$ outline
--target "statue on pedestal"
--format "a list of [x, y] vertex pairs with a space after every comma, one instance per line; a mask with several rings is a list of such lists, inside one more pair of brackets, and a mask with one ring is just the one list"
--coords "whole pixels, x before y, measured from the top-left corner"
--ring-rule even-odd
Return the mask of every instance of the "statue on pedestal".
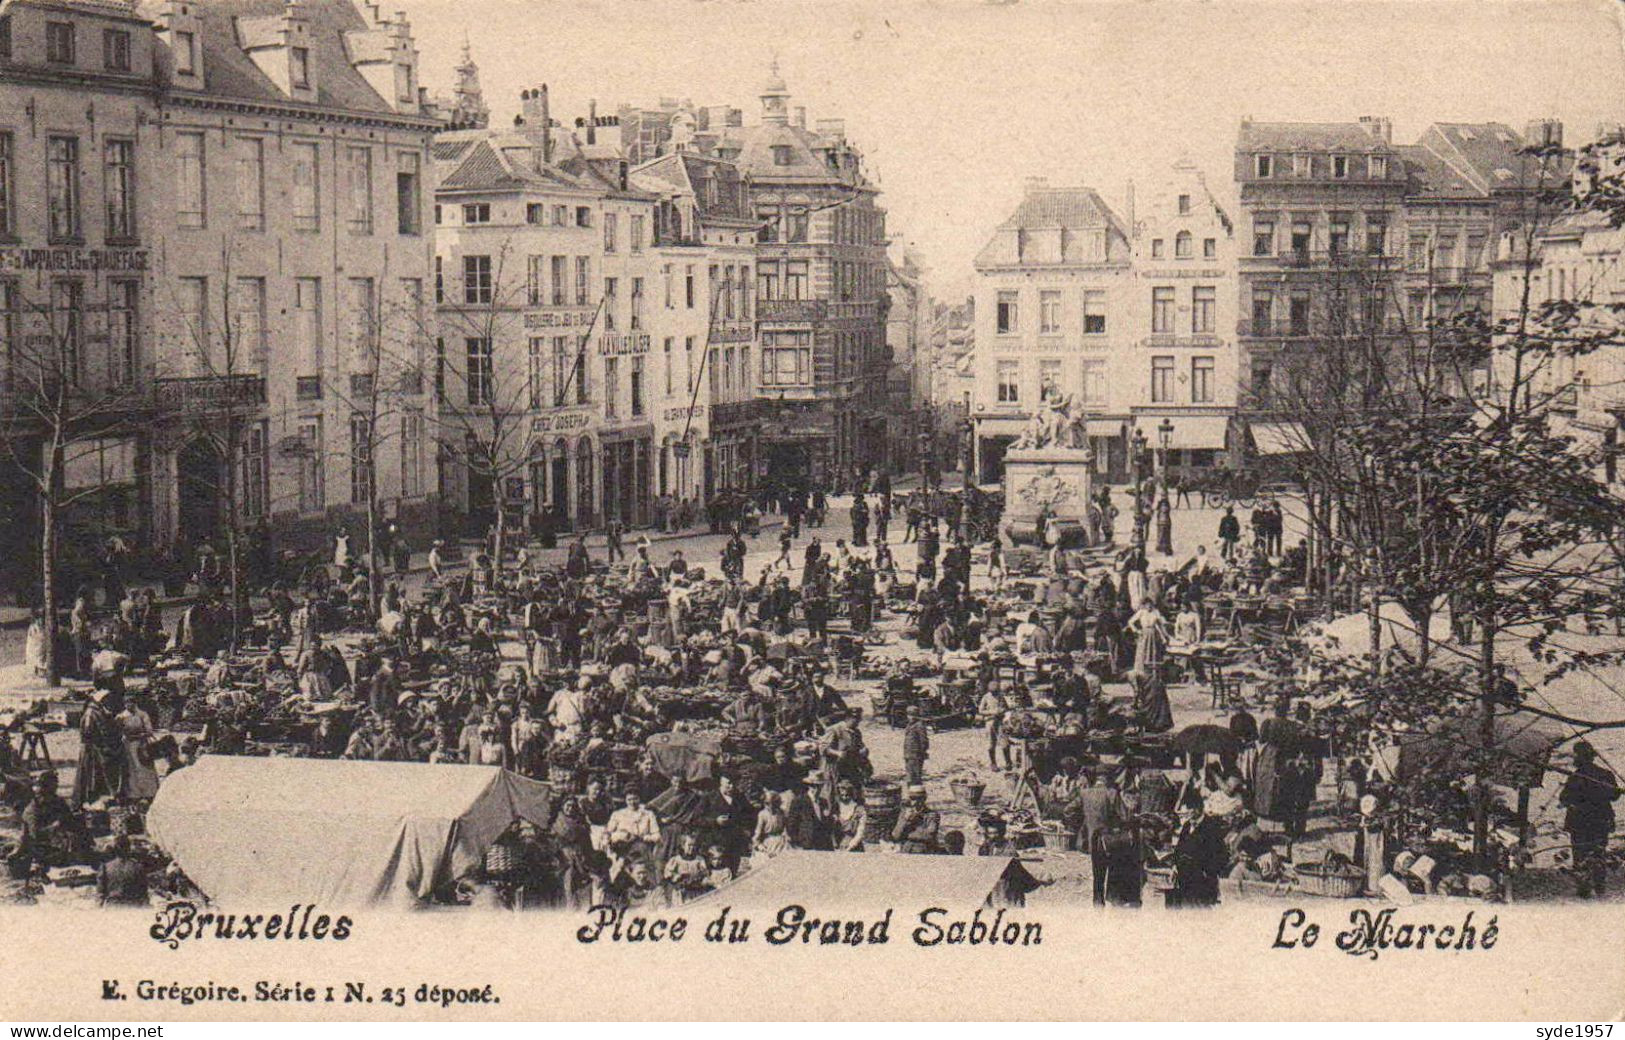
[[1070, 449], [1089, 448], [1086, 415], [1074, 395], [1064, 393], [1057, 385], [1045, 386], [1041, 399], [1028, 428], [1011, 447], [1015, 449], [1033, 449], [1051, 446]]

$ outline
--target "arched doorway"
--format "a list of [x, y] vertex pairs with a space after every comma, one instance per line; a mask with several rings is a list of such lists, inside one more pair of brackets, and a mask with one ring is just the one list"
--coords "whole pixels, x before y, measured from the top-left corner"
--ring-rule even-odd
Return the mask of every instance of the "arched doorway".
[[551, 478], [550, 482], [551, 502], [556, 529], [561, 530], [570, 530], [570, 517], [569, 502], [570, 498], [569, 465], [570, 456], [568, 442], [562, 438], [558, 438], [553, 447], [551, 458]]
[[176, 462], [178, 506], [176, 517], [177, 543], [190, 546], [216, 538], [221, 518], [223, 468], [219, 455], [207, 440], [197, 439], [188, 443], [178, 452]]

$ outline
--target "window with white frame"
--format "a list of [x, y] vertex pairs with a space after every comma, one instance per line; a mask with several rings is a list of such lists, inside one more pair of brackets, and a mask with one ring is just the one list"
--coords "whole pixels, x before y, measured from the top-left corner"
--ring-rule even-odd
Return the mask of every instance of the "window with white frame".
[[996, 401], [1001, 404], [1015, 404], [1020, 402], [1020, 366], [1017, 360], [1001, 360], [996, 363]]
[[371, 234], [373, 229], [373, 151], [367, 147], [353, 147], [348, 150], [349, 165], [349, 202], [348, 225], [352, 234]]
[[813, 381], [812, 350], [812, 333], [807, 331], [773, 332], [764, 334], [761, 355], [760, 385], [765, 388], [810, 386]]
[[264, 139], [256, 137], [241, 137], [236, 142], [236, 177], [237, 229], [248, 231], [263, 231], [265, 227], [265, 160]]
[[997, 334], [1016, 334], [1019, 330], [1019, 293], [1015, 291], [1000, 291], [997, 295], [995, 320]]
[[104, 193], [106, 216], [106, 235], [108, 239], [134, 239], [137, 233], [136, 216], [135, 142], [125, 139], [108, 139], [105, 144]]
[[1152, 403], [1170, 403], [1174, 400], [1175, 360], [1172, 356], [1158, 356], [1152, 358], [1150, 397]]
[[1085, 290], [1084, 301], [1083, 331], [1085, 335], [1103, 335], [1107, 332], [1106, 293], [1102, 290]]
[[[133, 385], [140, 361], [139, 281], [116, 279], [108, 282], [109, 381], [112, 386], [123, 387]], [[4, 330], [0, 330], [0, 349], [9, 346], [9, 339]], [[6, 300], [0, 298], [0, 322], [5, 320]], [[10, 283], [0, 284], [0, 296], [5, 293]]]
[[1191, 400], [1193, 404], [1208, 404], [1214, 401], [1214, 382], [1215, 360], [1212, 356], [1198, 356], [1191, 359]]
[[1152, 319], [1151, 330], [1153, 334], [1168, 335], [1174, 333], [1174, 320], [1176, 307], [1175, 290], [1172, 286], [1153, 287], [1152, 294]]
[[321, 225], [320, 204], [320, 177], [318, 144], [297, 142], [291, 146], [293, 185], [294, 189], [291, 204], [293, 226], [296, 231], [310, 232], [319, 231]]
[[77, 241], [81, 235], [80, 155], [78, 138], [69, 136], [50, 136], [47, 141], [47, 168], [46, 172], [48, 230], [51, 241]]
[[492, 261], [490, 255], [469, 255], [464, 257], [464, 303], [472, 305], [490, 304], [493, 300]]
[[1040, 334], [1057, 334], [1061, 332], [1061, 292], [1052, 290], [1045, 290], [1040, 292]]
[[1193, 334], [1212, 334], [1215, 330], [1216, 286], [1197, 286], [1192, 288], [1192, 323], [1191, 330]]
[[1106, 364], [1105, 359], [1085, 359], [1082, 363], [1082, 403], [1089, 405], [1104, 405], [1106, 396]]

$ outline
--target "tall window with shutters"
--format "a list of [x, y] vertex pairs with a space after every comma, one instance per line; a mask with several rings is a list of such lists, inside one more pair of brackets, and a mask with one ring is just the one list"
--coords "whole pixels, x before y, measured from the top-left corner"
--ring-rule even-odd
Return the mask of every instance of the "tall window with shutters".
[[297, 142], [290, 147], [293, 187], [291, 202], [292, 225], [297, 232], [318, 232], [321, 226], [320, 207], [320, 173], [318, 144]]

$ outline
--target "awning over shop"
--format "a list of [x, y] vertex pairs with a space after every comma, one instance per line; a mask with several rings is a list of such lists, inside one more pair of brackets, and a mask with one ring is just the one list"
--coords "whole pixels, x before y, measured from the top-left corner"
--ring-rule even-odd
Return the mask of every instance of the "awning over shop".
[[779, 908], [793, 903], [808, 907], [850, 907], [856, 904], [879, 908], [911, 905], [923, 891], [929, 893], [933, 904], [952, 909], [1023, 905], [1025, 894], [1039, 885], [1015, 857], [895, 855], [790, 850], [774, 856], [760, 866], [698, 901], [742, 907]]
[[1295, 422], [1252, 422], [1249, 427], [1258, 454], [1263, 455], [1295, 454], [1309, 450], [1310, 446], [1309, 436], [1302, 424]]
[[1105, 437], [1109, 438], [1121, 436], [1123, 423], [1119, 420], [1109, 419], [1092, 419], [1087, 420], [1087, 432], [1090, 437]]
[[1173, 425], [1169, 447], [1176, 450], [1223, 450], [1227, 445], [1228, 416], [1218, 415], [1184, 416], [1170, 416], [1140, 415], [1135, 418], [1135, 427], [1144, 433], [1147, 447], [1160, 447], [1160, 427], [1165, 418]]
[[228, 905], [266, 906], [285, 900], [341, 906], [415, 902], [480, 864], [490, 844], [521, 818], [544, 828], [549, 822], [549, 788], [496, 767], [208, 755], [164, 780], [146, 818], [153, 839], [210, 899]]

